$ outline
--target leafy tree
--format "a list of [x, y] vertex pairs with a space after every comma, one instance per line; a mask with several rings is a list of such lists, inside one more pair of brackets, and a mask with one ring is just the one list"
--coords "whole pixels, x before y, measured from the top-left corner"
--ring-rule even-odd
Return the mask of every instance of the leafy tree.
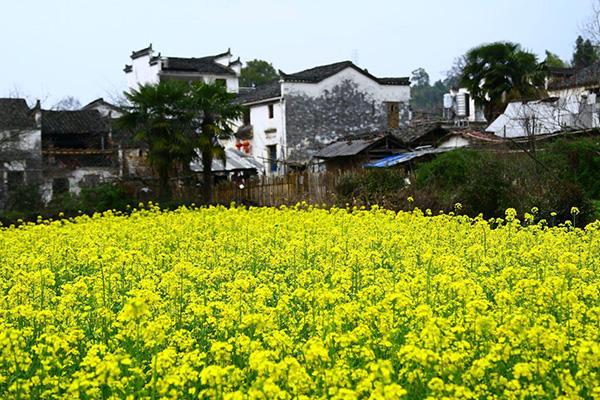
[[228, 92], [225, 87], [213, 84], [205, 84], [201, 82], [191, 83], [190, 89], [191, 107], [195, 116], [195, 130], [198, 134], [195, 141], [195, 145], [202, 157], [204, 192], [206, 202], [210, 203], [212, 199], [213, 178], [212, 173], [212, 162], [215, 157], [220, 158], [225, 161], [225, 152], [219, 141], [231, 138], [234, 132], [232, 122], [243, 117], [243, 107], [234, 102], [236, 95]]
[[568, 64], [564, 61], [557, 55], [547, 50], [546, 49], [545, 54], [546, 56], [543, 62], [544, 65], [548, 68], [567, 68]]
[[77, 110], [81, 109], [82, 105], [78, 99], [72, 96], [67, 96], [58, 101], [52, 108], [53, 110], [66, 111], [70, 111]]
[[509, 100], [523, 98], [539, 96], [543, 89], [544, 74], [538, 63], [537, 58], [534, 54], [523, 50], [519, 44], [507, 42], [498, 42], [475, 47], [465, 54], [465, 65], [462, 72], [461, 84], [468, 89], [471, 95], [478, 104], [483, 104], [486, 118], [490, 121], [500, 114]]
[[194, 143], [194, 133], [192, 127], [193, 115], [190, 109], [189, 90], [189, 85], [181, 81], [163, 81], [157, 84], [149, 84], [141, 86], [137, 89], [125, 94], [129, 102], [124, 114], [119, 120], [119, 126], [132, 132], [136, 141], [144, 143], [148, 146], [148, 161], [159, 176], [160, 196], [164, 199], [170, 199], [169, 177], [178, 165], [189, 168], [189, 164], [195, 156]]
[[413, 71], [412, 72], [411, 82], [413, 86], [414, 87], [419, 87], [430, 86], [430, 79], [429, 75], [424, 68], [419, 68]]
[[267, 61], [255, 59], [247, 62], [245, 66], [242, 68], [239, 80], [240, 86], [245, 87], [257, 86], [272, 81], [278, 77], [278, 75], [272, 64], [267, 62]]
[[444, 73], [447, 75], [443, 81], [444, 85], [449, 88], [459, 88], [464, 67], [466, 62], [464, 56], [461, 56], [454, 59], [453, 63], [450, 69]]
[[414, 110], [419, 112], [428, 114], [441, 115], [443, 104], [443, 95], [449, 91], [448, 87], [440, 80], [436, 81], [433, 85], [430, 85], [428, 73], [422, 68], [413, 71], [412, 79], [413, 85], [411, 88], [411, 105]]
[[593, 45], [589, 39], [584, 40], [582, 36], [578, 36], [575, 43], [575, 49], [573, 55], [572, 65], [576, 68], [581, 68], [586, 67], [599, 60], [599, 56], [597, 48]]

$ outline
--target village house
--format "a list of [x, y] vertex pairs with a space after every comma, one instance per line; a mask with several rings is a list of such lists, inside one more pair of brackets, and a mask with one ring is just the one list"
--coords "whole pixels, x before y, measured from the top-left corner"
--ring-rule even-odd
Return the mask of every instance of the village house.
[[41, 130], [39, 124], [39, 119], [37, 120], [24, 99], [0, 98], [0, 209], [5, 207], [10, 193], [26, 185], [40, 185], [42, 178], [42, 145]]
[[567, 68], [551, 70], [546, 85], [548, 97], [529, 101], [516, 101], [508, 104], [503, 114], [490, 124], [486, 131], [507, 139], [547, 136], [563, 132], [593, 129], [600, 127], [600, 63], [596, 63], [580, 69]]
[[167, 57], [155, 53], [151, 44], [146, 48], [131, 52], [131, 64], [126, 65], [124, 71], [126, 75], [128, 90], [137, 89], [140, 85], [149, 84], [155, 84], [165, 80], [202, 81], [206, 83], [216, 83], [224, 85], [230, 93], [235, 93], [239, 92], [239, 78], [242, 64], [239, 58], [234, 60], [230, 50], [216, 55], [197, 58]]
[[249, 109], [240, 128], [235, 146], [263, 163], [268, 175], [276, 175], [303, 168], [313, 161], [319, 150], [333, 142], [368, 132], [399, 129], [407, 125], [411, 117], [409, 106], [410, 94], [410, 78], [378, 78], [349, 61], [311, 68], [297, 73], [289, 74], [279, 71], [279, 80], [239, 93], [239, 101]]
[[69, 111], [43, 110], [38, 102], [35, 107], [30, 108], [24, 99], [0, 99], [0, 144], [2, 157], [0, 191], [1, 206], [4, 207], [11, 192], [25, 185], [34, 185], [38, 187], [43, 201], [47, 202], [60, 193], [70, 192], [76, 194], [84, 187], [93, 186], [119, 177], [120, 173], [117, 150], [112, 139], [112, 128], [110, 119], [103, 117], [99, 111], [92, 109]]

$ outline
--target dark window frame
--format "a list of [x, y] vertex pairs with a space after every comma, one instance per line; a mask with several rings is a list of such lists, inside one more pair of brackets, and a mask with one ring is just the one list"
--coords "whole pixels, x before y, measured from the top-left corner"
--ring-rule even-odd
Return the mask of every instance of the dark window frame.
[[25, 171], [21, 170], [16, 171], [14, 170], [8, 170], [6, 177], [6, 185], [8, 191], [13, 191], [19, 188], [20, 186], [25, 184]]
[[270, 104], [268, 104], [268, 117], [269, 119], [273, 119], [274, 117], [274, 104], [272, 103]]
[[269, 168], [269, 172], [273, 173], [277, 172], [278, 168], [277, 161], [277, 147], [276, 143], [271, 145], [267, 145]]

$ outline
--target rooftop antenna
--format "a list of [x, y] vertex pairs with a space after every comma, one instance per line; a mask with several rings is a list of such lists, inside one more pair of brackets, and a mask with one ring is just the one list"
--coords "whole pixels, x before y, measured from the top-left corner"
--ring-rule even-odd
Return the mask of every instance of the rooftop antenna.
[[354, 64], [358, 65], [359, 63], [359, 53], [358, 49], [353, 49], [351, 55], [351, 59]]

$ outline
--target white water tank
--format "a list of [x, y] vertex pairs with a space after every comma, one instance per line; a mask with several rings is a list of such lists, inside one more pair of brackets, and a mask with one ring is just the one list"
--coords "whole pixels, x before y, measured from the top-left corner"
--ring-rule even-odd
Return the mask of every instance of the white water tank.
[[460, 93], [456, 95], [457, 106], [456, 115], [459, 117], [468, 117], [469, 115], [469, 109], [470, 97], [468, 93]]
[[453, 98], [452, 94], [448, 93], [445, 93], [443, 97], [443, 105], [444, 109], [448, 109], [452, 108], [453, 104]]

